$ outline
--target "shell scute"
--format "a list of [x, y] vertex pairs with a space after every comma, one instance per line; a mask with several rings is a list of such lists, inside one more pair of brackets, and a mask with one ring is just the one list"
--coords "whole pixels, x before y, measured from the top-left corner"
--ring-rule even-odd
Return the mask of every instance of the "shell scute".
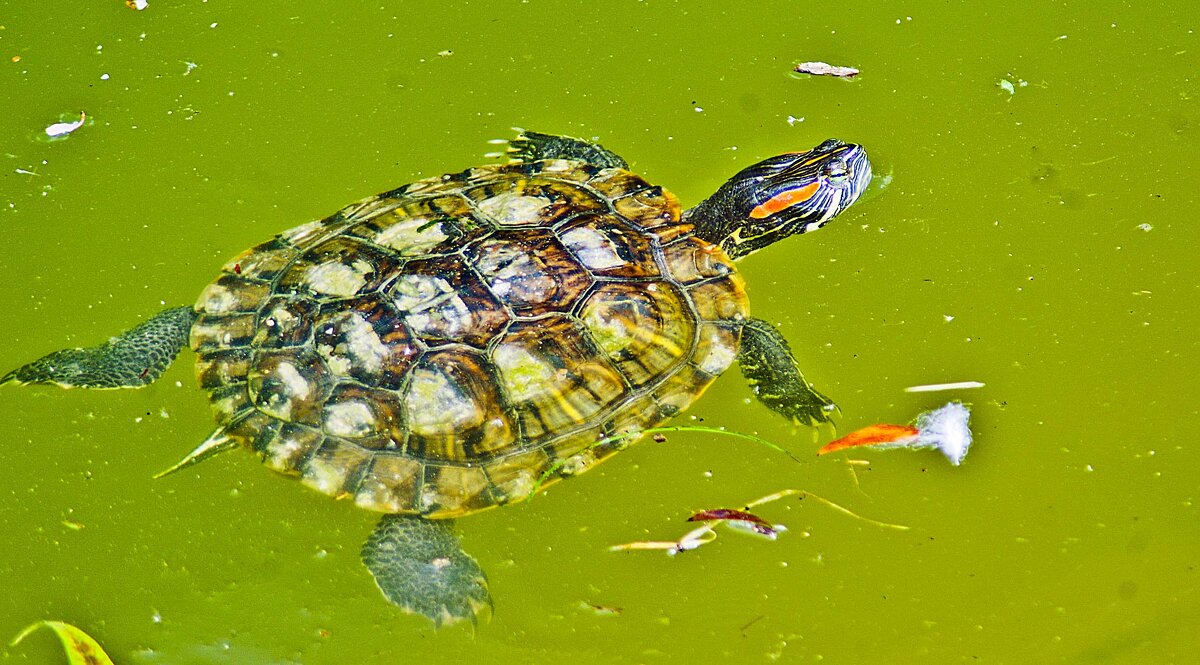
[[256, 318], [256, 329], [253, 344], [257, 348], [278, 349], [300, 346], [309, 343], [312, 339], [314, 322], [319, 308], [315, 301], [305, 297], [283, 294], [271, 298], [264, 304]]
[[645, 230], [654, 230], [670, 226], [676, 226], [680, 217], [680, 206], [676, 197], [667, 190], [654, 186], [635, 192], [614, 200], [612, 206], [618, 214]]
[[440, 342], [457, 342], [469, 344], [478, 348], [486, 345], [509, 320], [508, 314], [496, 297], [460, 257], [452, 256], [414, 261], [408, 264], [404, 272], [396, 277], [385, 292], [410, 329], [418, 336], [432, 344]]
[[748, 304], [743, 280], [736, 272], [726, 276], [713, 279], [687, 287], [687, 294], [695, 309], [695, 317], [702, 321], [744, 321], [748, 315]]
[[487, 231], [477, 221], [470, 217], [470, 208], [464, 197], [455, 195], [407, 201], [382, 215], [354, 225], [347, 230], [348, 234], [393, 251], [402, 257], [415, 257], [452, 251], [468, 239]]
[[495, 504], [492, 499], [491, 484], [485, 472], [480, 467], [456, 466], [430, 464], [425, 467], [425, 479], [418, 498], [418, 511], [427, 517], [450, 516], [479, 510]]
[[691, 351], [694, 337], [694, 315], [677, 289], [666, 282], [654, 282], [647, 284], [613, 282], [599, 285], [585, 300], [580, 310], [580, 317], [598, 347], [621, 371], [634, 387], [643, 386], [660, 378], [684, 360]]
[[503, 405], [496, 381], [484, 358], [477, 353], [453, 349], [429, 351], [410, 372], [410, 379], [404, 394], [404, 416], [409, 434], [407, 449], [414, 454], [428, 460], [465, 462], [486, 457], [513, 445], [517, 438], [517, 431]]
[[242, 276], [248, 279], [253, 279], [265, 282], [271, 282], [288, 266], [290, 262], [300, 254], [299, 250], [277, 237], [242, 253], [222, 266], [222, 272]]
[[580, 269], [578, 264], [551, 232], [539, 229], [517, 231], [487, 238], [466, 248], [466, 256], [492, 293], [505, 305], [523, 316], [532, 316], [570, 308], [578, 297], [592, 284], [592, 277]]
[[339, 236], [322, 242], [295, 260], [279, 279], [277, 290], [281, 292], [302, 294], [323, 300], [352, 297], [374, 291], [399, 271], [402, 261], [391, 253], [348, 236]]
[[251, 446], [261, 454], [264, 464], [276, 471], [287, 474], [296, 474], [309, 458], [324, 445], [325, 438], [319, 428], [291, 422], [276, 421], [280, 425], [272, 430], [276, 436], [272, 438], [257, 437]]
[[190, 332], [190, 345], [199, 353], [246, 347], [254, 340], [257, 327], [257, 313], [234, 313], [227, 315], [203, 315], [197, 318]]
[[533, 448], [494, 459], [484, 463], [483, 467], [492, 485], [490, 497], [495, 504], [502, 504], [527, 498], [534, 490], [550, 468], [552, 463], [547, 453], [540, 448]]
[[316, 320], [313, 342], [318, 353], [334, 376], [391, 389], [399, 389], [405, 380], [405, 374], [423, 350], [405, 326], [401, 314], [391, 302], [380, 296], [373, 296], [350, 303], [336, 303], [325, 306]]
[[252, 353], [248, 347], [209, 351], [197, 355], [196, 374], [200, 387], [205, 390], [211, 390], [235, 384], [242, 384], [242, 391], [246, 391], [244, 385], [249, 371]]
[[299, 469], [300, 479], [303, 484], [324, 493], [338, 498], [355, 493], [362, 479], [368, 472], [374, 461], [374, 455], [369, 451], [359, 447], [342, 443], [332, 438], [326, 438], [321, 446], [304, 460]]
[[491, 351], [491, 361], [496, 368], [508, 402], [517, 412], [525, 438], [532, 443], [562, 432], [568, 432], [588, 423], [596, 413], [623, 398], [628, 389], [620, 373], [598, 353], [579, 324], [562, 314], [531, 322], [514, 324]]
[[548, 227], [569, 216], [585, 212], [605, 210], [607, 205], [587, 190], [569, 183], [543, 178], [530, 178], [514, 177], [502, 179], [465, 189], [463, 193], [474, 205], [480, 216], [498, 227]]
[[255, 313], [272, 292], [270, 283], [233, 274], [224, 274], [203, 290], [195, 306], [196, 310], [201, 314], [220, 315], [243, 313]]
[[734, 266], [723, 250], [716, 246], [694, 237], [688, 236], [666, 245], [663, 249], [663, 258], [668, 272], [678, 283], [691, 284], [716, 277], [722, 277], [736, 272]]
[[248, 377], [249, 395], [259, 411], [280, 420], [301, 423], [317, 427], [321, 425], [322, 406], [332, 390], [333, 380], [328, 369], [315, 351], [307, 348], [279, 350], [261, 350], [256, 353]]
[[418, 460], [398, 454], [388, 453], [376, 453], [374, 463], [360, 479], [354, 497], [355, 504], [366, 509], [392, 513], [413, 512], [417, 503], [417, 488], [422, 484], [424, 476], [424, 464]]
[[396, 391], [353, 384], [341, 384], [336, 387], [325, 402], [322, 423], [323, 431], [329, 436], [351, 441], [357, 446], [374, 450], [397, 450], [403, 447], [407, 437], [402, 418], [403, 408]]
[[645, 278], [659, 275], [659, 268], [652, 258], [654, 249], [650, 239], [619, 216], [612, 214], [580, 216], [560, 228], [558, 234], [564, 244], [587, 270], [596, 275], [623, 278]]

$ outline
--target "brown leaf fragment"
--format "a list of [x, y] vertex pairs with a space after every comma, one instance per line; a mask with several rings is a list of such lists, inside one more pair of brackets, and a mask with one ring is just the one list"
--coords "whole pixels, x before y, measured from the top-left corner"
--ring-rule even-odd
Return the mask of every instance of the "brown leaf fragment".
[[688, 518], [688, 521], [722, 521], [728, 526], [771, 538], [776, 538], [778, 529], [773, 524], [758, 516], [745, 511], [729, 509], [713, 509], [699, 512]]
[[860, 72], [858, 69], [850, 67], [832, 65], [824, 62], [815, 61], [798, 63], [794, 68], [794, 71], [799, 73], [822, 76], [829, 76], [845, 78], [849, 78], [857, 76]]
[[608, 606], [599, 604], [595, 604], [587, 601], [581, 601], [580, 604], [581, 609], [592, 612], [598, 616], [617, 616], [621, 614], [624, 608], [615, 606]]
[[745, 511], [730, 509], [712, 509], [699, 512], [689, 517], [687, 521], [734, 520], [738, 520], [747, 521], [769, 526], [771, 524], [759, 516]]

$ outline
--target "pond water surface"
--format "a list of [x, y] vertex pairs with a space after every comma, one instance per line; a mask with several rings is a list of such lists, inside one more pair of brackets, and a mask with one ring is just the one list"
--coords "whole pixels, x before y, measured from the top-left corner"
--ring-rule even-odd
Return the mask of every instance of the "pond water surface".
[[[113, 0], [71, 7], [8, 2], [0, 13], [0, 308], [0, 372], [63, 346], [95, 344], [168, 305], [191, 303], [225, 260], [276, 233], [403, 182], [483, 163], [488, 141], [519, 127], [597, 138], [693, 205], [745, 164], [833, 136], [867, 145], [878, 177], [872, 196], [820, 232], [773, 247], [742, 262], [755, 315], [780, 325], [810, 378], [840, 404], [839, 431], [909, 419], [952, 398], [972, 403], [976, 447], [957, 469], [932, 451], [813, 455], [834, 433], [793, 427], [760, 405], [732, 370], [679, 421], [754, 433], [790, 450], [802, 463], [757, 444], [698, 432], [641, 443], [596, 470], [525, 503], [460, 522], [463, 541], [489, 572], [496, 608], [489, 623], [439, 630], [384, 603], [357, 554], [376, 517], [272, 474], [247, 455], [228, 455], [159, 481], [150, 479], [207, 435], [212, 419], [186, 353], [160, 382], [140, 391], [66, 391], [43, 387], [0, 390], [0, 644], [37, 619], [67, 620], [97, 637], [117, 663], [590, 662], [1176, 663], [1195, 658], [1200, 610], [1200, 451], [1195, 444], [1200, 282], [1195, 164], [1200, 141], [1200, 16], [1194, 3], [942, 3], [925, 0], [874, 3], [558, 1], [318, 3], [153, 1], [141, 13]], [[694, 509], [730, 507], [784, 488], [805, 489], [863, 516], [911, 528], [889, 530], [810, 501], [778, 501], [759, 510], [790, 529], [774, 543], [731, 534], [683, 556], [605, 551], [612, 543], [681, 536]], [[2, 662], [63, 662], [49, 632], [0, 649]], [[861, 68], [853, 81], [789, 75], [803, 59]], [[974, 391], [910, 395], [904, 386], [969, 379], [987, 384]], [[43, 127], [85, 111], [87, 123], [64, 141], [38, 140]]]

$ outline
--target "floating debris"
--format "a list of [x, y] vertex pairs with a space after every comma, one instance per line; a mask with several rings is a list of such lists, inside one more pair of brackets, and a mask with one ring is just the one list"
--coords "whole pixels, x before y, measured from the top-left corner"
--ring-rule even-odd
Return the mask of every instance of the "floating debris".
[[131, 9], [138, 11], [145, 10], [148, 6], [147, 0], [126, 0], [125, 5]]
[[802, 499], [811, 498], [847, 516], [886, 528], [904, 531], [908, 526], [883, 522], [861, 516], [833, 502], [805, 490], [797, 489], [786, 489], [765, 496], [750, 502], [742, 509], [713, 509], [697, 512], [688, 518], [688, 522], [703, 522], [702, 526], [691, 531], [675, 541], [638, 541], [610, 546], [609, 551], [661, 550], [671, 555], [696, 549], [716, 539], [717, 535], [713, 525], [723, 524], [732, 529], [775, 540], [779, 534], [787, 531], [783, 525], [772, 523], [749, 511], [754, 507], [789, 497]]
[[70, 665], [113, 665], [113, 662], [98, 643], [91, 637], [78, 628], [68, 623], [47, 620], [37, 622], [25, 628], [10, 642], [10, 646], [16, 646], [30, 634], [40, 628], [45, 627], [52, 629], [59, 637], [66, 651]]
[[921, 385], [906, 387], [904, 390], [911, 393], [922, 392], [931, 392], [964, 389], [973, 389], [985, 387], [986, 383], [975, 381], [964, 381], [960, 382], [950, 382], [946, 383]]
[[860, 72], [858, 69], [850, 67], [832, 65], [824, 62], [815, 62], [805, 62], [799, 63], [794, 66], [794, 71], [798, 73], [822, 76], [830, 76], [844, 78], [849, 78], [857, 76]]
[[880, 424], [868, 426], [829, 443], [817, 451], [818, 455], [854, 447], [928, 449], [938, 449], [957, 467], [965, 457], [972, 442], [972, 436], [969, 426], [970, 410], [960, 402], [950, 402], [940, 408], [922, 413], [917, 417], [915, 426]]
[[970, 411], [962, 402], [951, 402], [938, 409], [923, 413], [918, 417], [916, 425], [920, 432], [918, 441], [925, 445], [936, 447], [957, 467], [967, 454], [972, 441], [972, 434], [969, 427]]
[[724, 509], [713, 509], [698, 512], [687, 519], [691, 522], [722, 522], [728, 527], [763, 536], [771, 540], [776, 539], [780, 530], [777, 526], [754, 514], [742, 510]]
[[702, 526], [689, 532], [676, 541], [640, 541], [610, 546], [608, 551], [664, 550], [670, 556], [681, 552], [693, 550], [715, 539], [717, 535], [710, 524], [706, 523]]
[[1030, 84], [1026, 80], [1015, 77], [1010, 73], [1007, 77], [999, 79], [996, 83], [996, 86], [1009, 94], [1010, 96], [1015, 95], [1018, 87], [1026, 87]]
[[580, 601], [580, 607], [582, 610], [589, 611], [598, 616], [618, 616], [623, 613], [624, 608], [620, 607], [603, 605], [591, 603], [587, 601]]
[[52, 138], [58, 138], [66, 136], [83, 126], [86, 120], [86, 114], [80, 111], [80, 116], [78, 121], [54, 123], [46, 127], [44, 131], [47, 137]]
[[855, 431], [828, 444], [820, 449], [817, 454], [820, 455], [848, 448], [867, 446], [879, 448], [908, 447], [919, 438], [919, 431], [916, 427], [904, 425], [884, 424], [876, 424]]

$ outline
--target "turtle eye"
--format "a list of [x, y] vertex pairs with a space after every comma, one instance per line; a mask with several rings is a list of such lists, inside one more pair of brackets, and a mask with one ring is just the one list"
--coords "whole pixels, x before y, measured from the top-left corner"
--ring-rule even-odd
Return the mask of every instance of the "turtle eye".
[[840, 184], [846, 181], [849, 177], [849, 171], [846, 162], [841, 159], [832, 159], [825, 164], [822, 168], [822, 174], [826, 179], [835, 184]]

